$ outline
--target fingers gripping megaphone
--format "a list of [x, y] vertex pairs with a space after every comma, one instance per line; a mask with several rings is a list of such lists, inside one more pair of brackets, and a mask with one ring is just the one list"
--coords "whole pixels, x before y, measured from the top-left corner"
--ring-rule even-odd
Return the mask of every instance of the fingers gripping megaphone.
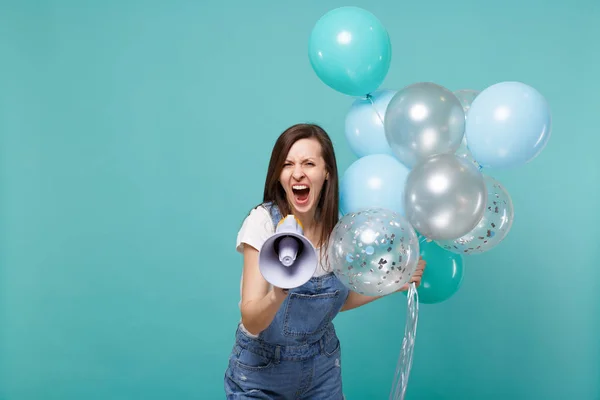
[[302, 227], [296, 218], [291, 214], [280, 221], [274, 234], [263, 243], [259, 252], [259, 269], [264, 278], [272, 285], [285, 289], [289, 289], [301, 286], [312, 277], [317, 267], [317, 251], [310, 241], [304, 236]]

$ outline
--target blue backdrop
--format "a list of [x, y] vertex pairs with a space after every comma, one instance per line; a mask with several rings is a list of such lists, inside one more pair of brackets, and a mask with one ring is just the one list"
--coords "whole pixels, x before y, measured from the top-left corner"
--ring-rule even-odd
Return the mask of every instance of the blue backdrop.
[[[314, 75], [307, 57], [308, 36], [316, 20], [328, 10], [344, 5], [357, 5], [374, 13], [388, 29], [393, 45], [392, 66], [382, 88], [397, 89], [418, 81], [434, 81], [452, 90], [484, 88], [499, 81], [518, 80], [537, 88], [548, 100], [554, 117], [551, 141], [539, 157], [523, 168], [489, 172], [503, 183], [512, 196], [517, 216], [508, 238], [494, 251], [467, 259], [463, 288], [447, 302], [421, 307], [414, 362], [408, 393], [408, 399], [600, 399], [600, 251], [596, 246], [600, 232], [600, 138], [598, 126], [600, 53], [594, 49], [600, 34], [600, 4], [595, 0], [508, 0], [500, 3], [470, 0], [406, 2], [394, 1], [225, 1], [221, 2], [132, 0], [104, 1], [0, 1], [0, 378], [0, 399], [224, 399], [222, 380], [237, 321], [242, 258], [234, 251], [236, 232], [251, 206], [260, 201], [271, 145], [282, 130], [296, 122], [318, 122], [332, 135], [342, 173], [355, 159], [344, 139], [344, 116], [354, 99], [329, 89]], [[342, 340], [344, 386], [348, 399], [384, 399], [389, 394], [404, 329], [406, 297], [395, 295], [338, 316], [337, 325]]]

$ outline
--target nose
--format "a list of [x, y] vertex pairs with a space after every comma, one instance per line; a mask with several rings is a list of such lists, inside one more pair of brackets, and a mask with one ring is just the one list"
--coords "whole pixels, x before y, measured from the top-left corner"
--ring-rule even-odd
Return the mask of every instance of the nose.
[[301, 165], [297, 165], [294, 167], [293, 174], [293, 178], [298, 181], [302, 179], [305, 175]]

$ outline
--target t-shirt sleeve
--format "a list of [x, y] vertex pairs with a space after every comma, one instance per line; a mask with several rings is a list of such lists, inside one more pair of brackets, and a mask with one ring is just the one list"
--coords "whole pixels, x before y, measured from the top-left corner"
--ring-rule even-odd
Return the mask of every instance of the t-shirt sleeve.
[[266, 239], [275, 233], [272, 220], [268, 210], [261, 206], [259, 206], [251, 211], [244, 221], [237, 235], [236, 250], [241, 253], [243, 253], [244, 244], [247, 244], [259, 250]]

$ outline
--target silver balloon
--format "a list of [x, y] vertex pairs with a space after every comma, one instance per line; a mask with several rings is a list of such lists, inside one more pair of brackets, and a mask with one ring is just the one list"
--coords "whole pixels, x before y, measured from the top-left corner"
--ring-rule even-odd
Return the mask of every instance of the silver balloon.
[[441, 154], [429, 158], [412, 169], [407, 178], [405, 190], [405, 214], [412, 226], [424, 236], [432, 240], [446, 240], [459, 238], [472, 230], [479, 222], [483, 216], [487, 200], [487, 191], [483, 176], [475, 166], [461, 160], [453, 154]]
[[[472, 103], [477, 96], [481, 92], [477, 91], [468, 89], [463, 89], [454, 92], [454, 94], [462, 105], [465, 115], [466, 119], [468, 119], [468, 112], [470, 108]], [[464, 135], [460, 145], [458, 149], [455, 153], [458, 157], [463, 159], [473, 164], [478, 168], [480, 168], [480, 164], [475, 160], [467, 146], [466, 135]]]
[[331, 234], [328, 250], [328, 258], [335, 274], [346, 287], [359, 293], [370, 296], [383, 296], [398, 290], [409, 281], [416, 269], [419, 258], [419, 241], [413, 228], [403, 216], [390, 210], [379, 208], [372, 208], [346, 214], [341, 218]]
[[464, 136], [465, 126], [465, 115], [462, 105], [455, 95], [447, 89], [434, 83], [424, 82], [410, 85], [398, 91], [390, 101], [386, 110], [384, 125], [386, 138], [395, 155], [402, 163], [411, 168], [428, 157], [436, 154], [453, 153], [457, 150]]
[[514, 218], [514, 212], [512, 200], [509, 194], [502, 184], [490, 176], [484, 175], [484, 179], [487, 189], [487, 205], [483, 217], [473, 230], [459, 238], [454, 240], [438, 241], [436, 243], [447, 250], [460, 254], [479, 254], [490, 250], [498, 245], [506, 236], [511, 229]]

